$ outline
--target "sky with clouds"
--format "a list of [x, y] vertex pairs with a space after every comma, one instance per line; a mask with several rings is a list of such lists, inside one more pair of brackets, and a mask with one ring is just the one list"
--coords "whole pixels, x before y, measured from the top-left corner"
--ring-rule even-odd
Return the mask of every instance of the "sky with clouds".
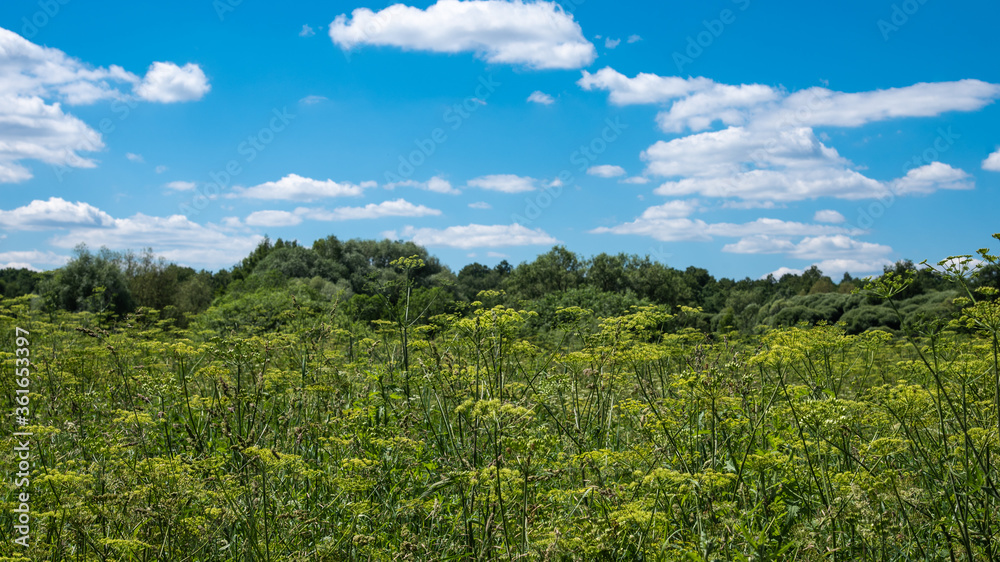
[[585, 256], [603, 252], [641, 254], [676, 267], [701, 266], [718, 276], [753, 278], [817, 265], [830, 276], [871, 274], [899, 258], [936, 260], [982, 247], [1000, 227], [1000, 84], [999, 4], [964, 0], [848, 0], [838, 3], [768, 3], [749, 0], [678, 2], [443, 0], [405, 4], [358, 2], [255, 3], [238, 0], [182, 0], [166, 3], [6, 0], [0, 8], [0, 266], [48, 270], [65, 263], [78, 243], [118, 250], [150, 248], [176, 263], [214, 270], [233, 266], [263, 239], [390, 238], [421, 243], [456, 271], [467, 263], [524, 262], [560, 243]]

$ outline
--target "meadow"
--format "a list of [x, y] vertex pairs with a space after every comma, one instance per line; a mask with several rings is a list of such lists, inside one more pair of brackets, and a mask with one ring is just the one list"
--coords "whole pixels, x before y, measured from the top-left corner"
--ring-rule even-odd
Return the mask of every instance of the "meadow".
[[[426, 315], [411, 300], [413, 275], [427, 264], [417, 256], [392, 261], [401, 287], [384, 317], [359, 322], [344, 299], [285, 286], [289, 303], [266, 329], [248, 330], [219, 323], [227, 316], [220, 304], [179, 321], [160, 310], [140, 307], [132, 312], [68, 311], [42, 306], [33, 294], [0, 300], [0, 395], [16, 408], [15, 348], [30, 348], [30, 421], [18, 430], [31, 433], [31, 543], [27, 549], [13, 543], [19, 488], [4, 477], [1, 522], [3, 560], [131, 561], [262, 560], [993, 560], [1000, 557], [1000, 370], [997, 363], [1000, 314], [996, 287], [973, 284], [971, 257], [939, 264], [940, 275], [953, 284], [956, 299], [951, 317], [905, 322], [897, 303], [915, 277], [890, 271], [856, 288], [899, 316], [897, 325], [850, 333], [845, 324], [819, 322], [738, 330], [722, 322], [714, 331], [696, 327], [700, 308], [643, 303], [609, 316], [581, 306], [559, 306], [540, 324], [538, 311], [512, 306], [504, 291], [488, 289], [440, 314]], [[17, 439], [10, 437], [0, 451], [9, 475], [16, 472]], [[994, 265], [998, 259], [982, 250], [979, 258]], [[31, 333], [19, 343], [15, 327]]]

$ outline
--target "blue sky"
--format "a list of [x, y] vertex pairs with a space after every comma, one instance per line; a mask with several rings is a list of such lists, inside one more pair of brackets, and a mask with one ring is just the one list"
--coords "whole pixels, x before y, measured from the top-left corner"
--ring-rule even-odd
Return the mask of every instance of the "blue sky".
[[47, 270], [63, 264], [78, 242], [120, 250], [149, 248], [177, 263], [213, 270], [233, 266], [266, 235], [308, 243], [325, 236], [415, 240], [456, 270], [467, 263], [520, 263], [560, 243], [585, 256], [607, 251], [645, 254], [675, 267], [702, 266], [717, 276], [754, 277], [818, 265], [830, 276], [871, 274], [896, 259], [933, 260], [979, 249], [1000, 226], [996, 213], [1000, 183], [1000, 51], [995, 28], [1000, 6], [993, 2], [923, 0], [768, 3], [752, 0], [611, 3], [605, 1], [529, 2], [441, 0], [436, 3], [189, 1], [164, 3], [7, 0], [0, 13], [0, 265]]

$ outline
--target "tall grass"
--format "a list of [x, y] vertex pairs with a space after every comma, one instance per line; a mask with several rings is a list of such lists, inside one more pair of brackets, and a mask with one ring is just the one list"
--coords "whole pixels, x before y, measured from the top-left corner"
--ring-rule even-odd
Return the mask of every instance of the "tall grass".
[[[87, 314], [44, 314], [31, 309], [29, 297], [0, 302], [0, 352], [9, 368], [14, 324], [32, 330], [33, 393], [32, 546], [25, 551], [9, 542], [15, 489], [5, 478], [2, 554], [40, 560], [845, 560], [992, 560], [1000, 556], [998, 473], [1000, 402], [994, 304], [987, 293], [969, 304], [962, 322], [895, 337], [879, 330], [851, 337], [840, 326], [802, 326], [772, 331], [757, 339], [710, 335], [677, 328], [684, 320], [659, 307], [638, 308], [618, 318], [597, 318], [581, 307], [560, 310], [558, 325], [543, 334], [528, 331], [529, 312], [477, 303], [464, 315], [437, 317], [417, 327], [408, 317], [368, 329], [350, 325], [333, 303], [319, 311], [296, 306], [280, 332], [254, 337], [175, 328], [148, 310], [117, 322]], [[902, 281], [888, 278], [871, 288], [889, 299]], [[13, 398], [12, 376], [4, 376], [0, 393]], [[14, 460], [13, 440], [5, 440], [2, 458]]]

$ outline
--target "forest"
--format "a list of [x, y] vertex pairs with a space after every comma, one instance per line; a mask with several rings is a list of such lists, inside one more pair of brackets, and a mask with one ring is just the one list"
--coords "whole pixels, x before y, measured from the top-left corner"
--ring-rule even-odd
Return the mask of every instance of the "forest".
[[[600, 254], [586, 259], [560, 246], [518, 266], [470, 264], [455, 273], [420, 246], [401, 241], [341, 240], [332, 235], [311, 244], [266, 240], [232, 269], [209, 272], [171, 264], [147, 249], [138, 253], [78, 248], [66, 266], [50, 272], [0, 270], [0, 350], [5, 374], [0, 384], [10, 412], [31, 403], [17, 431], [30, 433], [30, 484], [4, 479], [3, 560], [68, 560], [993, 560], [999, 558], [1000, 455], [1000, 259], [985, 248], [935, 263], [899, 261], [874, 277], [833, 280], [815, 268], [776, 279], [717, 279], [701, 268], [676, 269], [641, 256]], [[18, 505], [30, 489], [30, 550], [13, 547]], [[9, 475], [17, 472], [17, 437], [2, 442]]]

